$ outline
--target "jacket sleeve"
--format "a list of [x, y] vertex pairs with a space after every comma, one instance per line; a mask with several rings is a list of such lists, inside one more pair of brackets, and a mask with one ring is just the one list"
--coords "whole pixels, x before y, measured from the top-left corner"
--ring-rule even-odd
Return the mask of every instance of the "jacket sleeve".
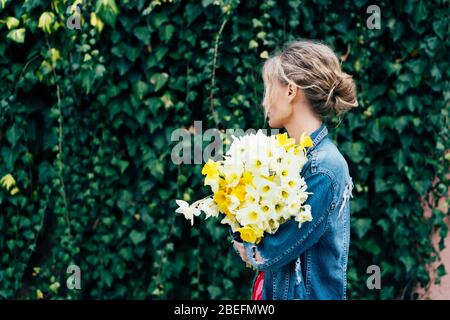
[[[308, 197], [306, 203], [311, 206], [312, 221], [303, 223], [299, 229], [297, 220], [291, 219], [281, 225], [275, 234], [266, 234], [258, 245], [244, 241], [244, 246], [250, 263], [258, 270], [265, 270], [276, 269], [285, 265], [296, 259], [306, 250], [318, 242], [325, 231], [329, 215], [336, 190], [331, 178], [328, 174], [321, 172], [316, 172], [305, 178], [306, 183], [308, 187], [307, 191], [314, 193]], [[258, 251], [263, 261], [255, 261], [255, 252]]]

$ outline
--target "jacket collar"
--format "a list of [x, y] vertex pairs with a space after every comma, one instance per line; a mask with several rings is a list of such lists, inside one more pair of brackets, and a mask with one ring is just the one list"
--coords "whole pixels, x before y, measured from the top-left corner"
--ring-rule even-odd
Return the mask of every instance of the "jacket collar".
[[311, 151], [315, 149], [318, 144], [325, 138], [328, 133], [328, 130], [325, 124], [323, 122], [320, 127], [313, 132], [310, 136], [313, 141], [313, 146], [309, 148], [308, 149], [306, 154], [308, 155]]

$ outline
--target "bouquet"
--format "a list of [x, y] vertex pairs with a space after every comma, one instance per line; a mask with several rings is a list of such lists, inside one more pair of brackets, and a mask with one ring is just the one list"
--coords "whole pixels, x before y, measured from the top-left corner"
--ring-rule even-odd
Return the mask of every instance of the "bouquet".
[[300, 228], [303, 222], [312, 220], [311, 207], [305, 203], [310, 193], [306, 192], [307, 186], [300, 174], [302, 168], [307, 161], [306, 148], [312, 146], [313, 142], [309, 136], [303, 134], [300, 138], [300, 142], [296, 144], [294, 139], [288, 137], [287, 133], [267, 136], [259, 129], [256, 134], [251, 134], [240, 137], [232, 136], [233, 140], [228, 151], [224, 155], [222, 160], [216, 161], [209, 159], [200, 172], [205, 176], [204, 185], [210, 187], [212, 194], [189, 205], [186, 201], [176, 200], [178, 207], [176, 212], [182, 214], [193, 223], [194, 216], [199, 216], [202, 210], [205, 214], [205, 218], [223, 216], [221, 223], [230, 225], [233, 232], [239, 234], [241, 239], [248, 242], [259, 244], [265, 233], [274, 234], [281, 224], [292, 218], [296, 220]]

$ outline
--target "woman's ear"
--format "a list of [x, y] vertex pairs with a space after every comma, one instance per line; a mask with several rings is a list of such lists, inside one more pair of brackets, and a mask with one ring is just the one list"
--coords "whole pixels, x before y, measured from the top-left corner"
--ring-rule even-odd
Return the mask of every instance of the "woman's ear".
[[289, 102], [292, 103], [295, 99], [297, 95], [298, 91], [298, 90], [297, 86], [295, 86], [289, 83], [288, 86], [288, 92]]

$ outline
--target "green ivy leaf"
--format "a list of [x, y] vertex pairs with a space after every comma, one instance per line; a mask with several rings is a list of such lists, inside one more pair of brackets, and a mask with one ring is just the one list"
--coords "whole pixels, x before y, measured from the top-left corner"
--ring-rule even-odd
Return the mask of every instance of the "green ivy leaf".
[[170, 25], [166, 25], [160, 29], [159, 34], [159, 36], [164, 43], [166, 43], [170, 41], [174, 33], [175, 29], [175, 28], [173, 25], [169, 24]]
[[17, 43], [24, 43], [25, 37], [25, 28], [21, 28], [19, 29], [15, 29], [8, 32], [7, 37], [9, 39]]
[[19, 26], [20, 22], [17, 18], [13, 17], [7, 17], [6, 20], [6, 24], [8, 29], [13, 29]]
[[102, 20], [107, 23], [110, 27], [114, 28], [115, 26], [116, 20], [119, 13], [120, 12], [115, 2], [115, 0], [97, 0], [95, 13], [99, 15], [101, 19]]
[[371, 226], [371, 220], [368, 218], [360, 218], [356, 220], [354, 224], [356, 233], [357, 233], [358, 238], [363, 238], [366, 233], [370, 230]]
[[146, 239], [146, 234], [143, 232], [139, 232], [135, 230], [132, 230], [129, 236], [132, 242], [136, 245], [140, 243]]
[[7, 130], [6, 134], [7, 140], [11, 143], [12, 147], [15, 147], [20, 138], [21, 134], [21, 129], [15, 124], [14, 124]]
[[138, 100], [143, 100], [143, 99], [150, 91], [150, 85], [147, 83], [143, 81], [137, 81], [133, 86], [133, 92], [135, 96]]
[[150, 82], [154, 85], [154, 89], [156, 93], [158, 91], [167, 83], [168, 79], [168, 74], [166, 73], [156, 73], [158, 74], [154, 74], [150, 79]]

